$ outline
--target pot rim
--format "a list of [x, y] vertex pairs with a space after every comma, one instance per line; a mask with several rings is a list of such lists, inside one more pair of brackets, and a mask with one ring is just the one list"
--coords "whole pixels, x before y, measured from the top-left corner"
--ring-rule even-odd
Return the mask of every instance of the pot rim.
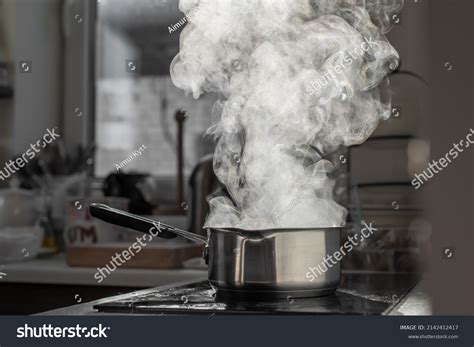
[[251, 234], [262, 233], [260, 234], [275, 233], [291, 232], [310, 231], [341, 231], [348, 228], [348, 226], [333, 226], [331, 227], [315, 227], [311, 228], [309, 227], [301, 228], [297, 227], [293, 228], [288, 227], [282, 228], [252, 229], [254, 230], [249, 229], [245, 229], [232, 227], [203, 227], [204, 230], [208, 230], [227, 233]]

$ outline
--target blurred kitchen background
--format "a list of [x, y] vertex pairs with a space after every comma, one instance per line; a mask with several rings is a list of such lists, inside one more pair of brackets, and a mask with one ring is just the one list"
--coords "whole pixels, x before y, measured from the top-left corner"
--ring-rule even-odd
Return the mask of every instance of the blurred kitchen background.
[[[200, 259], [201, 247], [179, 239], [165, 241], [157, 240], [99, 284], [93, 276], [98, 267], [104, 267], [114, 253], [128, 247], [138, 234], [92, 220], [85, 211], [91, 202], [101, 202], [199, 233], [207, 213], [206, 196], [219, 186], [212, 172], [213, 142], [203, 135], [210, 124], [211, 108], [218, 96], [209, 94], [195, 100], [172, 85], [169, 73], [170, 62], [179, 50], [179, 30], [169, 30], [184, 18], [175, 0], [0, 0], [0, 165], [21, 156], [50, 129], [56, 128], [61, 137], [45, 147], [23, 168], [0, 183], [0, 314], [22, 314], [38, 312], [148, 287], [206, 278], [205, 266]], [[348, 235], [355, 232], [361, 221], [373, 222], [379, 230], [343, 260], [343, 270], [419, 273], [424, 270], [430, 249], [431, 224], [424, 218], [422, 194], [411, 186], [412, 175], [426, 168], [429, 156], [429, 143], [420, 139], [420, 118], [425, 109], [420, 95], [425, 94], [427, 17], [426, 2], [406, 2], [403, 12], [394, 17], [389, 39], [401, 55], [401, 66], [391, 77], [393, 100], [392, 119], [382, 123], [367, 143], [340, 151], [332, 157], [338, 168], [337, 199], [350, 210]], [[141, 155], [133, 155], [141, 147]]]

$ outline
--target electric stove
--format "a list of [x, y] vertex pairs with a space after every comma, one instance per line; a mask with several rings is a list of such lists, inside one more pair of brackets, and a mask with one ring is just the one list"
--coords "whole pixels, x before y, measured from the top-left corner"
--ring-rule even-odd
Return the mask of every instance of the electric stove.
[[209, 315], [228, 314], [277, 314], [306, 315], [313, 314], [364, 315], [380, 315], [388, 313], [403, 297], [410, 290], [416, 285], [418, 277], [412, 274], [362, 273], [342, 274], [341, 284], [333, 295], [308, 298], [293, 298], [289, 296], [283, 299], [273, 300], [248, 300], [225, 298], [221, 298], [206, 281], [165, 289], [158, 289], [142, 295], [133, 295], [129, 298], [96, 305], [94, 308], [101, 312], [111, 313], [148, 314], [205, 314]]

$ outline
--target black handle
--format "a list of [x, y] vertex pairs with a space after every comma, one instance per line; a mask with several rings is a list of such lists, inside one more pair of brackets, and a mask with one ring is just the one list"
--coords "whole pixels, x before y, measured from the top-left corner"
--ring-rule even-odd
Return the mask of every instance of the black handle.
[[192, 241], [201, 243], [205, 243], [208, 241], [204, 237], [187, 231], [181, 230], [165, 224], [140, 216], [136, 215], [101, 204], [94, 203], [89, 206], [90, 215], [103, 221], [112, 224], [128, 228], [148, 234], [154, 234], [160, 238], [169, 239], [173, 238], [177, 236], [181, 236]]
[[[155, 222], [149, 219], [140, 216], [134, 215], [124, 211], [114, 209], [106, 205], [93, 203], [89, 208], [90, 215], [103, 221], [108, 223], [127, 228], [149, 234], [151, 230], [156, 230], [158, 222]], [[159, 228], [163, 231], [158, 236], [165, 239], [171, 239], [176, 237], [176, 234], [169, 232], [167, 226], [161, 224]]]

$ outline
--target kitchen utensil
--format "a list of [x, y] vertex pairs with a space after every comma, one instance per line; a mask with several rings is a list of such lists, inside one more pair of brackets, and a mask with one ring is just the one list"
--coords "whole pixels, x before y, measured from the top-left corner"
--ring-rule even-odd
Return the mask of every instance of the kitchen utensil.
[[208, 263], [208, 278], [211, 286], [217, 290], [218, 295], [233, 298], [265, 298], [310, 297], [330, 294], [334, 292], [340, 280], [340, 266], [338, 262], [330, 266], [326, 266], [327, 271], [310, 279], [310, 269], [322, 264], [325, 257], [339, 251], [341, 227], [252, 230], [246, 230], [234, 228], [207, 228], [208, 238], [139, 216], [98, 204], [91, 204], [90, 215], [104, 221], [146, 233], [159, 230], [158, 236], [166, 238], [181, 236], [192, 241], [206, 244], [204, 256]]

